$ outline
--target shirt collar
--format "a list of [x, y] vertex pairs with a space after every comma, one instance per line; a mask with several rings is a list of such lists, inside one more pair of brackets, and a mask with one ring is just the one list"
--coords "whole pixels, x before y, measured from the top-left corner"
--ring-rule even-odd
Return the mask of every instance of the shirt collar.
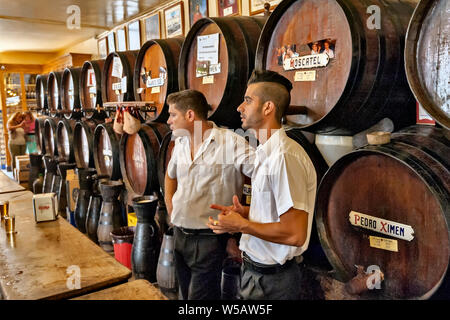
[[273, 132], [269, 139], [264, 143], [261, 143], [257, 148], [257, 150], [261, 150], [262, 151], [268, 156], [271, 152], [279, 147], [286, 135], [285, 130], [283, 127], [279, 129], [269, 129]]

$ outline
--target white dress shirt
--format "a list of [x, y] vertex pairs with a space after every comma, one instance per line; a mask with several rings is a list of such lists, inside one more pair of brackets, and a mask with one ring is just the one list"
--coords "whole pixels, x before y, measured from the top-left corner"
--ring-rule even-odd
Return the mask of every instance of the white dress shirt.
[[202, 144], [192, 160], [190, 146], [190, 138], [186, 136], [180, 137], [176, 139], [171, 159], [168, 165], [167, 171], [170, 178], [177, 179], [177, 189], [172, 199], [173, 209], [171, 216], [171, 221], [175, 226], [193, 229], [207, 229], [208, 216], [212, 216], [215, 220], [220, 212], [210, 208], [210, 204], [232, 205], [232, 197], [236, 194], [240, 198], [243, 191], [243, 180], [242, 173], [250, 177], [252, 173], [254, 164], [254, 149], [250, 147], [245, 139], [230, 130], [217, 127], [213, 122], [213, 128], [209, 136]]
[[287, 136], [283, 128], [275, 132], [265, 143], [258, 146], [256, 153], [255, 166], [252, 177], [252, 197], [248, 220], [261, 223], [271, 223], [280, 221], [279, 217], [292, 207], [308, 213], [308, 231], [306, 240], [302, 247], [290, 246], [266, 241], [248, 234], [243, 234], [240, 241], [240, 248], [254, 261], [265, 264], [282, 264], [298, 255], [302, 254], [308, 247], [313, 219], [317, 180], [314, 166], [305, 150], [295, 141]]

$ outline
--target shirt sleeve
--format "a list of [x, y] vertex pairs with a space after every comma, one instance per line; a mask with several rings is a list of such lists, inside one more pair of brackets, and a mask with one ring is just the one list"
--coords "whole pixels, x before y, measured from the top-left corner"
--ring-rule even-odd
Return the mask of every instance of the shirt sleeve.
[[273, 194], [275, 200], [278, 217], [287, 212], [292, 207], [296, 209], [312, 213], [308, 201], [309, 188], [308, 183], [308, 173], [305, 166], [302, 162], [300, 158], [290, 154], [281, 154], [277, 160], [273, 162], [269, 172], [271, 181]]
[[175, 144], [173, 150], [171, 158], [169, 161], [167, 168], [167, 173], [169, 177], [169, 178], [174, 179], [176, 178], [177, 160], [177, 156], [179, 147], [179, 139], [175, 140]]

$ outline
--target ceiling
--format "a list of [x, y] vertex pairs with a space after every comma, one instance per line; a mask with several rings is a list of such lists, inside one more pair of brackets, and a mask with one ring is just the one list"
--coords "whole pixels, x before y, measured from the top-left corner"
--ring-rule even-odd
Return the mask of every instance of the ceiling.
[[[0, 0], [0, 52], [13, 51], [54, 52], [76, 44], [96, 36], [122, 23], [131, 19], [140, 13], [149, 10], [171, 0], [38, 0]], [[76, 11], [66, 11], [71, 4], [80, 7], [80, 29], [68, 29], [67, 22], [73, 25]]]

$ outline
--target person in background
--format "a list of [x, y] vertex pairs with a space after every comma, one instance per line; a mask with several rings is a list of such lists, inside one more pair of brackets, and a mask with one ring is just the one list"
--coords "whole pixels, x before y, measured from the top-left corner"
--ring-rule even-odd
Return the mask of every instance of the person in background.
[[313, 219], [317, 178], [313, 163], [303, 148], [286, 134], [281, 122], [290, 101], [291, 82], [276, 72], [255, 70], [249, 80], [243, 103], [236, 109], [241, 113], [242, 129], [254, 129], [260, 144], [255, 152], [255, 165], [252, 176], [252, 198], [250, 207], [240, 205], [238, 196], [233, 196], [233, 205], [227, 206], [213, 202], [210, 207], [221, 211], [217, 220], [209, 218], [208, 227], [218, 234], [227, 233], [242, 233], [239, 247], [243, 254], [243, 261], [240, 294], [244, 299], [259, 300], [263, 299], [284, 300], [293, 300], [301, 298], [301, 272], [296, 260], [308, 247]]
[[36, 148], [35, 131], [35, 118], [32, 112], [27, 110], [24, 114], [25, 127], [24, 128], [26, 136], [26, 153], [30, 154], [36, 152]]
[[191, 300], [216, 300], [221, 298], [221, 289], [220, 285], [222, 268], [230, 238], [228, 234], [217, 235], [206, 226], [209, 216], [218, 214], [208, 206], [215, 202], [230, 204], [233, 194], [243, 195], [243, 174], [250, 176], [254, 163], [249, 159], [253, 154], [245, 138], [229, 130], [217, 127], [213, 122], [207, 120], [209, 106], [203, 94], [195, 90], [186, 90], [168, 95], [167, 101], [169, 108], [169, 118], [167, 122], [176, 140], [172, 155], [168, 165], [165, 180], [165, 203], [174, 228], [174, 246], [175, 268], [180, 288], [181, 298]]
[[322, 53], [326, 53], [329, 57], [331, 59], [335, 58], [335, 56], [334, 52], [330, 47], [330, 43], [327, 39], [325, 42], [324, 40], [324, 51], [323, 49]]
[[26, 123], [25, 125], [24, 117], [22, 112], [15, 112], [10, 118], [7, 123], [7, 127], [9, 135], [8, 144], [9, 151], [11, 156], [11, 163], [12, 163], [11, 167], [14, 172], [15, 166], [15, 157], [19, 155], [24, 155], [26, 151], [26, 146], [25, 129]]

